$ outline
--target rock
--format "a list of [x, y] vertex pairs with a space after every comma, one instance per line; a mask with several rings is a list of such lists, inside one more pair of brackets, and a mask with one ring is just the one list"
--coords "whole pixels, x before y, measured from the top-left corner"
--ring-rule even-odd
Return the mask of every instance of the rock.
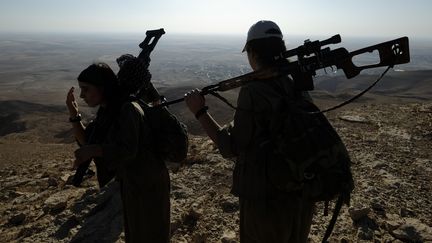
[[72, 179], [69, 178], [73, 177], [73, 174], [69, 173], [66, 173], [64, 174], [60, 177], [62, 181], [67, 182]]
[[172, 195], [174, 199], [181, 199], [188, 198], [190, 196], [190, 192], [189, 194], [186, 190], [180, 189], [178, 190], [174, 190], [172, 191]]
[[382, 133], [389, 135], [398, 139], [402, 139], [409, 140], [411, 139], [411, 134], [410, 134], [404, 129], [397, 127], [390, 127], [390, 126], [383, 129], [379, 129], [383, 132]]
[[186, 241], [186, 239], [183, 235], [183, 237], [181, 237], [178, 239], [177, 240], [178, 243], [189, 243], [187, 239]]
[[206, 243], [207, 241], [207, 236], [205, 234], [199, 233], [192, 236], [192, 243]]
[[392, 231], [400, 227], [402, 223], [398, 221], [390, 220], [388, 221], [386, 221], [385, 224], [386, 229], [391, 232]]
[[357, 234], [357, 238], [360, 240], [370, 241], [373, 240], [374, 236], [374, 231], [369, 228], [365, 228], [361, 227], [358, 232]]
[[424, 104], [418, 108], [418, 112], [428, 113], [432, 113], [432, 108], [431, 106], [427, 104]]
[[3, 195], [4, 199], [13, 199], [20, 196], [25, 195], [24, 193], [13, 190], [10, 190], [6, 191]]
[[18, 234], [18, 237], [23, 237], [21, 238], [27, 237], [33, 234], [33, 232], [32, 227], [30, 227], [26, 226], [26, 227], [21, 228]]
[[402, 226], [392, 232], [393, 236], [398, 239], [404, 241], [409, 241], [420, 242], [421, 240], [421, 238], [417, 231], [416, 231], [415, 227], [408, 225], [402, 225]]
[[[182, 199], [185, 198], [194, 198], [195, 194], [194, 187], [193, 185], [188, 185], [185, 181], [181, 181], [177, 186], [172, 189], [173, 196], [176, 198]], [[191, 176], [197, 176], [196, 178], [199, 176], [191, 173]]]
[[371, 166], [373, 169], [377, 169], [377, 170], [386, 168], [387, 167], [388, 167], [387, 163], [384, 161], [379, 160], [371, 162]]
[[375, 239], [383, 237], [382, 236], [382, 234], [380, 230], [378, 229], [374, 231], [374, 237]]
[[13, 176], [5, 179], [6, 182], [3, 183], [2, 188], [15, 188], [22, 185], [26, 184], [32, 181], [32, 179], [20, 178], [17, 176]]
[[189, 228], [194, 228], [197, 224], [198, 220], [201, 218], [202, 214], [202, 212], [193, 208], [192, 208], [182, 217], [183, 225], [185, 225]]
[[85, 192], [85, 189], [68, 189], [66, 190], [60, 191], [52, 195], [46, 199], [43, 205], [43, 209], [45, 213], [51, 213], [56, 214], [64, 210], [71, 199], [75, 198], [81, 195]]
[[43, 207], [44, 212], [48, 213], [49, 212], [55, 214], [56, 214], [62, 211], [66, 208], [67, 204], [67, 201], [59, 201], [62, 199], [53, 199], [49, 198], [50, 200], [45, 202], [44, 209]]
[[226, 213], [233, 213], [239, 210], [239, 205], [238, 201], [233, 199], [227, 198], [225, 198], [221, 203], [220, 201], [220, 206], [221, 206], [223, 211]]
[[378, 189], [376, 187], [372, 186], [367, 186], [365, 190], [366, 193], [370, 194], [374, 194], [379, 193]]
[[348, 211], [351, 218], [354, 222], [359, 220], [367, 216], [367, 215], [371, 210], [372, 209], [365, 207], [367, 208], [355, 209], [352, 206]]
[[50, 174], [46, 171], [44, 172], [43, 173], [40, 177], [41, 178], [46, 178], [50, 177]]
[[15, 215], [13, 215], [10, 219], [9, 217], [8, 223], [15, 226], [22, 224], [25, 220], [26, 219], [26, 215], [24, 213], [20, 213]]
[[341, 116], [338, 118], [344, 121], [352, 122], [357, 123], [368, 123], [369, 121], [365, 118], [358, 115], [344, 115], [346, 116]]
[[392, 235], [396, 238], [402, 241], [417, 242], [428, 242], [432, 241], [432, 227], [429, 226], [421, 222], [420, 220], [412, 218], [407, 218], [405, 224], [403, 224], [399, 227], [391, 232]]
[[371, 204], [371, 208], [372, 208], [374, 212], [380, 215], [385, 215], [385, 209], [380, 202], [372, 202]]
[[400, 212], [399, 212], [401, 217], [412, 217], [416, 216], [414, 212], [406, 208], [400, 208]]
[[236, 240], [236, 235], [234, 231], [228, 230], [226, 231], [224, 231], [223, 235], [220, 240], [221, 240], [222, 243], [234, 243], [238, 242]]
[[48, 186], [51, 187], [57, 187], [58, 185], [58, 183], [56, 179], [52, 177], [49, 177], [48, 180]]
[[340, 243], [350, 243], [351, 241], [350, 240], [345, 238], [341, 238], [340, 241]]
[[22, 204], [26, 202], [28, 197], [27, 194], [22, 194], [24, 195], [21, 195], [13, 199], [11, 203], [13, 204], [11, 205], [17, 205]]
[[179, 219], [175, 219], [177, 220], [171, 221], [170, 226], [170, 232], [171, 230], [170, 234], [172, 235], [181, 227], [182, 223], [183, 222]]
[[26, 186], [31, 187], [33, 187], [35, 192], [43, 192], [49, 185], [49, 178], [43, 178], [39, 179], [35, 179], [29, 182]]

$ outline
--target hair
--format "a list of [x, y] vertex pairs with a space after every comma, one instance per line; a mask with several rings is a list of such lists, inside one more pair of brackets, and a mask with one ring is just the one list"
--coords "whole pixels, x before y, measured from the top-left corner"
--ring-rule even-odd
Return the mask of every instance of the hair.
[[257, 57], [257, 62], [261, 65], [266, 67], [271, 66], [281, 65], [283, 63], [288, 61], [283, 58], [276, 61], [274, 57], [279, 55], [286, 50], [285, 42], [281, 38], [277, 37], [269, 37], [267, 38], [257, 39], [251, 40], [246, 44], [245, 49], [248, 52], [253, 52]]
[[102, 88], [103, 96], [107, 103], [107, 106], [112, 106], [113, 104], [120, 103], [125, 98], [123, 93], [119, 86], [116, 74], [113, 71], [107, 64], [102, 62], [92, 64], [81, 72], [78, 77], [78, 81], [88, 83], [100, 88]]

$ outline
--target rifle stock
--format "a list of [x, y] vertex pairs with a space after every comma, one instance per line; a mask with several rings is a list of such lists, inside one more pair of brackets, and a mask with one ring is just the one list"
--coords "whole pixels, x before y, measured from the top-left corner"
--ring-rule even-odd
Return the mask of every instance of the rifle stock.
[[[146, 36], [144, 40], [139, 45], [139, 46], [142, 50], [139, 55], [138, 58], [144, 59], [148, 59], [150, 55], [150, 54], [153, 50], [161, 36], [166, 33], [162, 27], [161, 29], [151, 30], [146, 31]], [[150, 42], [151, 40], [151, 44]]]
[[[362, 70], [367, 69], [386, 66], [390, 66], [392, 67], [397, 64], [407, 63], [410, 61], [409, 48], [408, 37], [404, 37], [379, 44], [357, 50], [350, 53], [346, 59], [342, 59], [335, 65], [343, 70], [347, 78], [351, 78], [357, 76]], [[358, 55], [365, 53], [370, 53], [374, 51], [378, 51], [380, 59], [379, 63], [361, 66], [357, 66], [352, 63], [352, 58]]]

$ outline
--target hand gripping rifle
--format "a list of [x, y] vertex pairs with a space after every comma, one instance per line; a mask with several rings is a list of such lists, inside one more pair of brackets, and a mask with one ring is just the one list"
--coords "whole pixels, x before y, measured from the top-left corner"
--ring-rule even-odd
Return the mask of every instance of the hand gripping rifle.
[[[154, 49], [158, 41], [165, 32], [163, 28], [159, 29], [146, 31], [146, 36], [143, 42], [138, 45], [142, 50], [138, 56], [138, 58], [142, 61], [141, 64], [143, 64], [141, 68], [147, 69], [149, 67], [151, 59], [150, 58], [150, 54]], [[88, 160], [80, 165], [77, 169], [72, 179], [72, 184], [78, 187], [82, 182], [86, 174], [95, 174], [88, 170], [91, 160]], [[103, 186], [111, 180], [114, 175], [112, 171], [110, 171], [97, 163], [98, 177], [98, 181], [101, 188]], [[94, 136], [96, 128], [95, 124], [91, 124], [90, 126], [87, 126], [86, 132], [86, 136], [87, 144], [91, 144], [97, 142], [95, 136]], [[159, 95], [156, 89], [152, 85], [148, 85], [145, 91], [146, 97], [151, 100], [158, 99]], [[117, 61], [120, 67], [122, 67], [122, 64], [130, 58], [134, 58], [129, 53], [118, 58]], [[150, 82], [150, 75], [148, 82]]]
[[[288, 50], [281, 53], [275, 59], [289, 58], [297, 55], [297, 60], [277, 67], [262, 69], [222, 81], [216, 84], [204, 87], [201, 92], [202, 95], [212, 94], [219, 98], [221, 96], [216, 92], [221, 92], [233, 89], [241, 86], [249, 82], [264, 80], [290, 74], [293, 77], [295, 89], [301, 91], [309, 91], [314, 89], [313, 78], [316, 74], [316, 70], [323, 69], [329, 67], [335, 67], [338, 69], [342, 69], [345, 75], [349, 79], [355, 77], [364, 69], [388, 66], [388, 68], [374, 84], [366, 90], [343, 104], [348, 103], [362, 95], [375, 85], [390, 68], [397, 64], [407, 63], [410, 61], [409, 50], [408, 37], [404, 37], [364, 48], [349, 53], [345, 48], [339, 48], [332, 50], [328, 47], [322, 48], [327, 45], [340, 43], [341, 39], [340, 35], [336, 35], [326, 40], [320, 41], [314, 41], [306, 40], [304, 44], [294, 49]], [[353, 57], [365, 53], [372, 52], [378, 50], [380, 59], [379, 63], [361, 66], [356, 66], [352, 61]], [[163, 103], [161, 106], [171, 105], [180, 102], [184, 100], [184, 98], [179, 99]]]

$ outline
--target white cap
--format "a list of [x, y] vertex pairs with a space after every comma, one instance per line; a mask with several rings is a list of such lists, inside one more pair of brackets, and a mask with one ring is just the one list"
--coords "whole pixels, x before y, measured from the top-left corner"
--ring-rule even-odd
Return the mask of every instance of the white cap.
[[[277, 37], [282, 39], [283, 37], [282, 33], [278, 25], [275, 23], [271, 21], [267, 20], [261, 20], [251, 26], [248, 32], [246, 44], [251, 40], [267, 38], [272, 37]], [[244, 47], [243, 52], [246, 51]]]

